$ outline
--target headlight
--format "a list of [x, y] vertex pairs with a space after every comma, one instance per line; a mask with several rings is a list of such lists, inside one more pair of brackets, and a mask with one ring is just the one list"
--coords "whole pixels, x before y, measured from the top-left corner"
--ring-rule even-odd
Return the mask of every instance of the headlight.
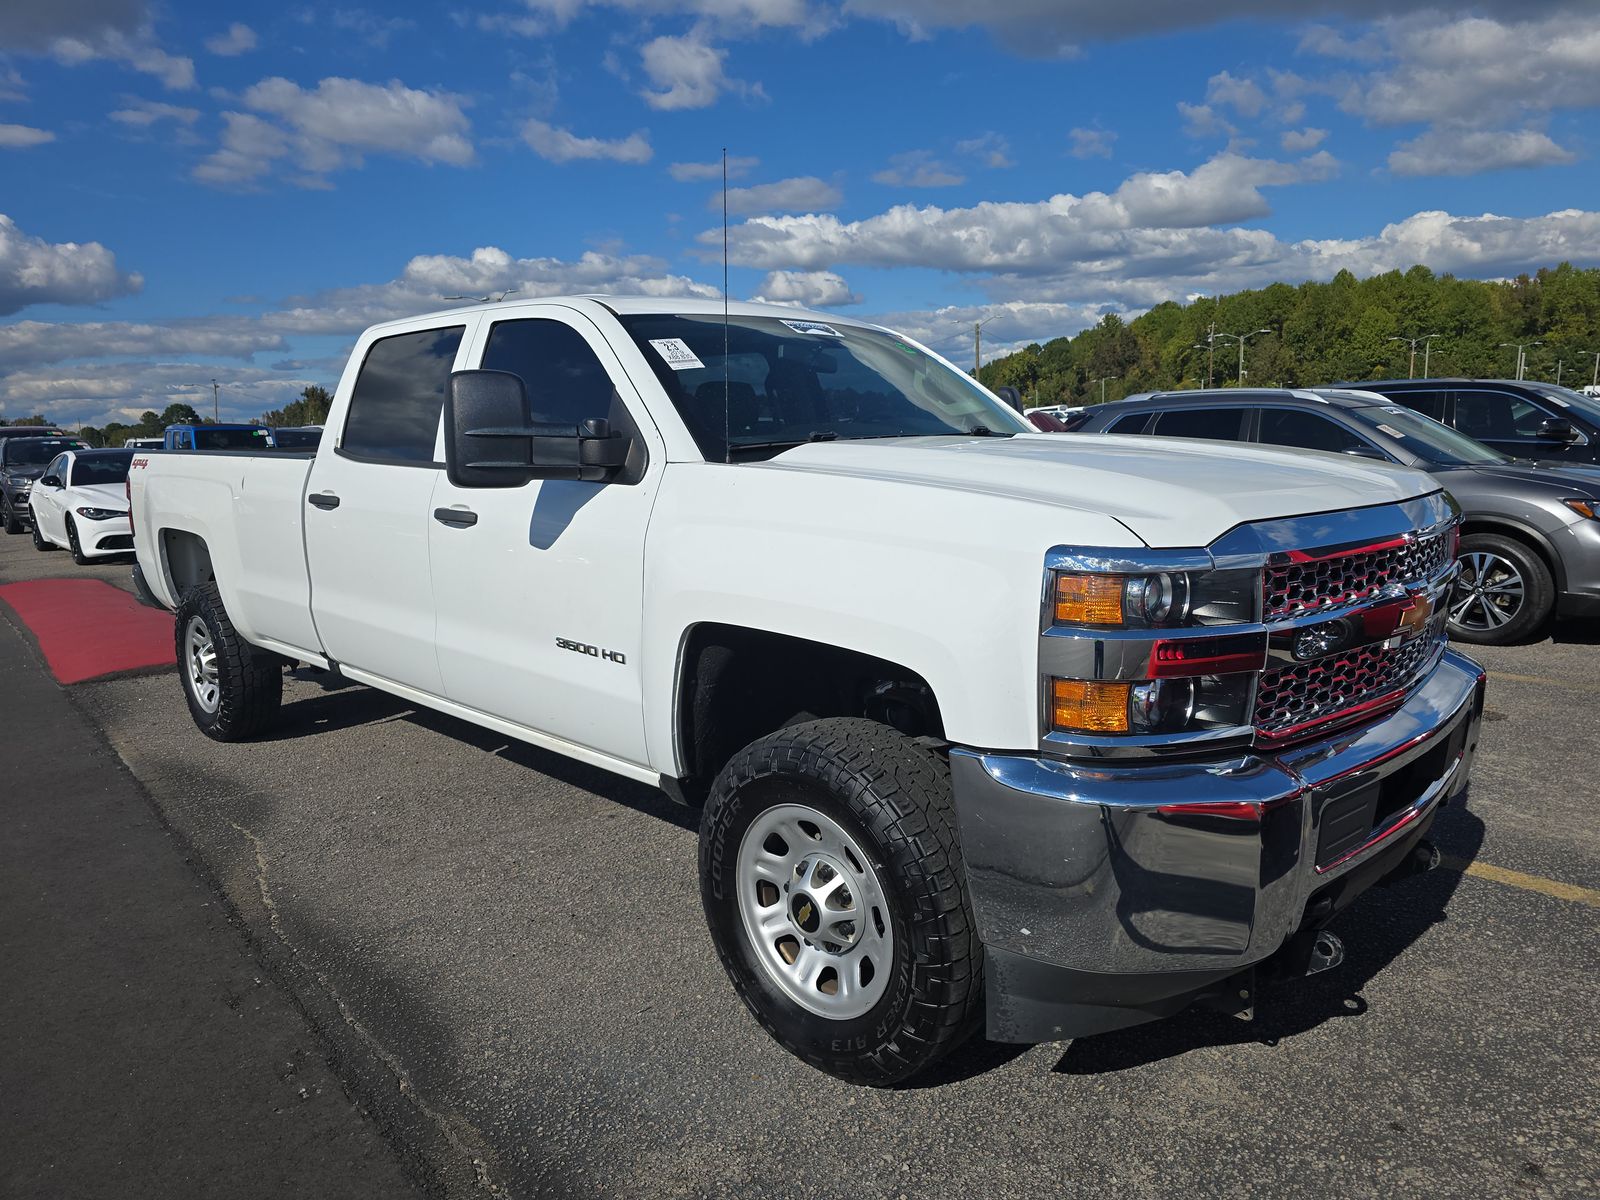
[[88, 519], [98, 521], [107, 520], [119, 517], [126, 517], [127, 513], [122, 510], [114, 510], [91, 507], [79, 507], [74, 510], [79, 515]]
[[1584, 498], [1564, 499], [1564, 504], [1584, 518], [1600, 520], [1600, 500]]
[[[1056, 678], [1051, 680], [1049, 732], [1067, 734], [1120, 735], [1147, 735], [1202, 732], [1213, 729], [1235, 728], [1245, 724], [1251, 674], [1239, 673], [1134, 681], [1085, 680]], [[1259, 667], [1265, 647], [1252, 660]]]
[[1056, 571], [1053, 586], [1053, 621], [1056, 626], [1078, 626], [1096, 628], [1159, 628], [1251, 622], [1256, 619], [1260, 581], [1260, 570], [1153, 571], [1146, 573], [1102, 573], [1078, 571]]

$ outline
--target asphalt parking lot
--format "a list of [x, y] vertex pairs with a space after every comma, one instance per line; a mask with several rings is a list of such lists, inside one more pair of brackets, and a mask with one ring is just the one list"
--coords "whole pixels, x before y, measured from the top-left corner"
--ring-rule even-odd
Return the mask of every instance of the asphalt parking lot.
[[[309, 672], [290, 679], [278, 730], [249, 745], [217, 746], [193, 729], [172, 674], [76, 684], [69, 698], [121, 757], [208, 893], [237, 917], [263, 970], [291, 995], [326, 1065], [425, 1190], [458, 1196], [1161, 1196], [1175, 1194], [1600, 1196], [1600, 799], [1593, 732], [1600, 705], [1600, 627], [1569, 626], [1539, 644], [1478, 653], [1490, 671], [1489, 714], [1468, 808], [1447, 811], [1434, 827], [1447, 867], [1363, 899], [1335, 923], [1349, 953], [1343, 967], [1269, 996], [1254, 1023], [1202, 1012], [1078, 1042], [1022, 1048], [972, 1042], [920, 1086], [891, 1092], [852, 1088], [802, 1066], [766, 1038], [732, 995], [702, 925], [695, 879], [695, 816], [643, 788], [357, 686], [330, 688]], [[0, 582], [81, 570], [19, 538], [0, 538]], [[7, 740], [0, 749], [8, 774], [29, 748]], [[81, 569], [122, 583], [127, 566]]]

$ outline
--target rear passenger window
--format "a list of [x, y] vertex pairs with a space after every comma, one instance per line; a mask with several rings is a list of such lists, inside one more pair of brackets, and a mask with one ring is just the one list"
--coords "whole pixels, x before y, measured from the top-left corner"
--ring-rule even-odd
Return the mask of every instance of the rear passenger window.
[[1108, 426], [1105, 432], [1123, 434], [1140, 434], [1144, 433], [1151, 416], [1147, 411], [1123, 416]]
[[1284, 409], [1262, 409], [1260, 419], [1259, 442], [1266, 444], [1341, 453], [1364, 446], [1364, 440], [1335, 422], [1317, 413]]
[[1444, 409], [1444, 393], [1436, 391], [1422, 390], [1408, 390], [1387, 393], [1387, 398], [1394, 403], [1404, 406], [1436, 420], [1442, 420]]
[[370, 347], [353, 390], [340, 450], [356, 457], [407, 463], [431, 464], [444, 398], [464, 326], [397, 335], [378, 340]]
[[1228, 440], [1239, 440], [1244, 409], [1192, 408], [1187, 407], [1160, 413], [1153, 432], [1158, 436]]
[[563, 322], [547, 319], [527, 319], [497, 322], [492, 327], [481, 368], [510, 372], [523, 378], [535, 422], [572, 426], [591, 418], [608, 418], [611, 413], [614, 385], [603, 364], [579, 332]]

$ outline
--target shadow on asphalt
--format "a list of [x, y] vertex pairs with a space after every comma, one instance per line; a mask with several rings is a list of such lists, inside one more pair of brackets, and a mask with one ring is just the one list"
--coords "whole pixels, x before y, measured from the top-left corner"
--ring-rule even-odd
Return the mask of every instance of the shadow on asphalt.
[[[1557, 621], [1550, 627], [1549, 638], [1555, 645], [1600, 645], [1600, 621], [1574, 619]], [[1467, 647], [1469, 653], [1472, 647]]]
[[[1446, 909], [1462, 877], [1458, 869], [1440, 869], [1385, 887], [1374, 887], [1334, 919], [1330, 927], [1344, 942], [1346, 953], [1343, 965], [1330, 971], [1263, 990], [1254, 1020], [1248, 1021], [1202, 1009], [1191, 1009], [1170, 1018], [1071, 1042], [1054, 1069], [1058, 1074], [1097, 1075], [1136, 1068], [1203, 1048], [1253, 1043], [1272, 1047], [1332, 1020], [1362, 1017], [1369, 1009], [1361, 990], [1435, 924], [1449, 919]], [[1484, 823], [1458, 803], [1438, 814], [1429, 836], [1444, 855], [1465, 863], [1474, 859], [1483, 842]]]

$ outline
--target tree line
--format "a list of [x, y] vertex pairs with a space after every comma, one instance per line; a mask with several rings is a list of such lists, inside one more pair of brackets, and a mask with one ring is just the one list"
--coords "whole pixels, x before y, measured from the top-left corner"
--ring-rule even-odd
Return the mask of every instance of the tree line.
[[[110, 421], [104, 426], [83, 425], [75, 431], [78, 437], [96, 447], [120, 447], [130, 438], [160, 437], [170, 424], [212, 424], [211, 420], [202, 416], [188, 403], [173, 403], [159, 413], [152, 410], [144, 411], [135, 423]], [[333, 398], [325, 387], [309, 384], [299, 397], [282, 408], [269, 411], [250, 423], [273, 428], [324, 424]], [[59, 424], [37, 414], [29, 417], [0, 421], [0, 426], [50, 426]]]
[[[1099, 403], [1103, 384], [1107, 401], [1140, 392], [1208, 386], [1239, 386], [1237, 334], [1248, 334], [1245, 384], [1299, 387], [1409, 375], [1412, 340], [1436, 334], [1426, 354], [1431, 375], [1514, 378], [1517, 351], [1500, 343], [1543, 343], [1526, 347], [1526, 376], [1578, 387], [1592, 383], [1600, 350], [1600, 269], [1578, 269], [1566, 263], [1507, 280], [1483, 281], [1436, 275], [1423, 265], [1361, 279], [1343, 270], [1330, 281], [1281, 284], [1183, 303], [1166, 302], [1127, 322], [1112, 313], [1079, 334], [1034, 344], [983, 365], [979, 376], [986, 385], [1017, 387], [1027, 405]], [[1423, 375], [1424, 345], [1416, 342], [1415, 373]]]

